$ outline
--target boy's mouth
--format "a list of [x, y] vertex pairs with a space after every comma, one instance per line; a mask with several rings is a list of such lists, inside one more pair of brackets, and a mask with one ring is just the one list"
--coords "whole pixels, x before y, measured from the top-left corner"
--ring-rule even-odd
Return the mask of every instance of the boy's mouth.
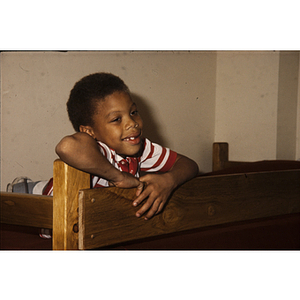
[[128, 142], [133, 145], [136, 145], [140, 143], [141, 139], [141, 135], [139, 133], [138, 135], [132, 136], [127, 137], [123, 139], [123, 141]]

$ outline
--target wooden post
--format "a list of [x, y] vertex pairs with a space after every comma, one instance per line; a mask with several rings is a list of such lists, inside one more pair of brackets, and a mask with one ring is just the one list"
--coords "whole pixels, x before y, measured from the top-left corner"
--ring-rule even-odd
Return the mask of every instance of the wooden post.
[[54, 161], [53, 180], [53, 250], [72, 250], [78, 249], [78, 232], [77, 228], [78, 226], [78, 194], [80, 189], [85, 189], [90, 188], [90, 174], [78, 170], [66, 164], [60, 160]]
[[228, 161], [229, 156], [228, 143], [213, 143], [213, 171], [218, 171], [223, 169]]

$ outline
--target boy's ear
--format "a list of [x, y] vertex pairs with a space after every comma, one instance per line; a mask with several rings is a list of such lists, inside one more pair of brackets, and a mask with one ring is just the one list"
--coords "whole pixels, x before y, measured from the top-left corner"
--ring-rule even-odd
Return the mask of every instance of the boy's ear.
[[89, 135], [93, 138], [95, 139], [96, 138], [93, 130], [91, 126], [87, 126], [81, 125], [79, 126], [80, 132], [88, 133], [87, 134]]

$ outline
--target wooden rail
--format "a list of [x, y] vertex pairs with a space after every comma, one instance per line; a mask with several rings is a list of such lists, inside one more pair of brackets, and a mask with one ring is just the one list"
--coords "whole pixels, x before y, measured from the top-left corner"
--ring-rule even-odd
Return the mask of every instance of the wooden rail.
[[147, 221], [135, 217], [136, 208], [131, 205], [134, 197], [134, 190], [122, 190], [113, 188], [82, 190], [79, 197], [79, 249], [91, 249], [128, 241], [138, 239], [198, 228], [221, 224], [300, 212], [300, 171], [296, 170], [245, 174], [194, 178], [178, 188], [173, 194], [163, 213]]
[[35, 196], [28, 194], [11, 193], [7, 192], [1, 192], [1, 223], [36, 227], [45, 228], [52, 228], [53, 216], [53, 201], [52, 197], [35, 195]]

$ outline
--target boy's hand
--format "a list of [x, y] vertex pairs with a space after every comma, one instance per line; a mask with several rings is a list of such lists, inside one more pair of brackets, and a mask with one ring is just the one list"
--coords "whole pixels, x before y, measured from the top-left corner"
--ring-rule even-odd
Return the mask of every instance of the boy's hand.
[[172, 168], [168, 172], [160, 174], [148, 174], [140, 178], [140, 181], [146, 184], [145, 190], [138, 189], [136, 194], [137, 196], [136, 200], [134, 200], [133, 205], [136, 206], [145, 200], [145, 202], [141, 208], [137, 211], [136, 216], [139, 217], [145, 214], [145, 218], [146, 220], [157, 214], [161, 212], [172, 192], [176, 187], [189, 180], [196, 176], [199, 172], [197, 164], [192, 160], [182, 155], [178, 154], [176, 161]]
[[171, 193], [176, 186], [172, 177], [171, 173], [166, 173], [162, 174], [148, 174], [140, 178], [141, 182], [146, 184], [145, 190], [138, 189], [136, 194], [138, 197], [134, 200], [133, 205], [136, 206], [146, 199], [146, 200], [142, 207], [137, 211], [136, 216], [139, 217], [143, 215], [145, 216], [145, 220], [149, 219], [153, 216], [161, 212], [167, 201]]
[[109, 184], [110, 186], [114, 186], [120, 188], [133, 188], [137, 187], [137, 193], [140, 193], [143, 189], [144, 184], [135, 177], [129, 173], [125, 172], [121, 172], [118, 174], [120, 174], [119, 178], [115, 181], [110, 181]]

